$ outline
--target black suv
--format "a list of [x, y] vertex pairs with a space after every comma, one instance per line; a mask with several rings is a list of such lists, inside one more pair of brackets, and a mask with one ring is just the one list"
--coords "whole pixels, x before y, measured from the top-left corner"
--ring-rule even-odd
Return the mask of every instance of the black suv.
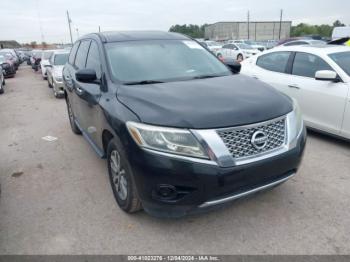
[[160, 32], [137, 32], [110, 32], [86, 35], [75, 42], [63, 71], [66, 99], [71, 127], [74, 133], [83, 135], [100, 157], [106, 157], [112, 190], [120, 208], [127, 212], [134, 212], [142, 208], [152, 215], [169, 217], [179, 216], [221, 205], [233, 200], [283, 183], [295, 174], [301, 160], [306, 138], [306, 133], [298, 106], [294, 101], [260, 81], [237, 74], [237, 66], [232, 63], [225, 65], [197, 42], [180, 34]]

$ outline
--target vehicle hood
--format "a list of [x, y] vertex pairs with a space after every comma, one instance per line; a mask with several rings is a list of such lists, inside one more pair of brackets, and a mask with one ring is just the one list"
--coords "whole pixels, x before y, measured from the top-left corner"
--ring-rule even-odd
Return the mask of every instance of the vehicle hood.
[[293, 107], [291, 99], [264, 83], [255, 79], [240, 75], [227, 76], [208, 79], [172, 82], [158, 84], [144, 85], [121, 85], [117, 93], [118, 99], [138, 116], [142, 122], [155, 125], [174, 127], [180, 127], [198, 129], [205, 129], [236, 126], [260, 122], [275, 118], [291, 112]]

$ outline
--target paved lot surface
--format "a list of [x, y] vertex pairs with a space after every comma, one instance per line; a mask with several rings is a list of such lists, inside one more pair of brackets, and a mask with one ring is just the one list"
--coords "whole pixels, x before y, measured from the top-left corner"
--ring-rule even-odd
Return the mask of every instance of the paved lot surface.
[[[170, 254], [350, 254], [350, 143], [312, 133], [309, 136], [304, 160], [298, 176], [278, 188], [232, 204], [228, 208], [206, 214], [193, 216], [174, 220], [164, 220], [153, 218], [142, 212], [135, 215], [127, 215], [118, 208], [113, 198], [108, 180], [105, 161], [98, 158], [85, 140], [80, 136], [74, 135], [70, 129], [64, 100], [56, 100], [39, 73], [34, 74], [29, 67], [22, 66], [14, 79], [7, 79], [5, 94], [0, 96], [0, 182], [1, 186], [0, 209], [0, 254]], [[46, 142], [41, 138], [48, 135], [58, 137], [58, 141]]]

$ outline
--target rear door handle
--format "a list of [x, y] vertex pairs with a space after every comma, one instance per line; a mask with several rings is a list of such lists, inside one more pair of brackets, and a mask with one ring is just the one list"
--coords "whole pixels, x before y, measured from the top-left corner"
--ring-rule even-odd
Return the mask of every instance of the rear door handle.
[[292, 84], [287, 86], [290, 88], [299, 89], [301, 88], [297, 85], [293, 84]]

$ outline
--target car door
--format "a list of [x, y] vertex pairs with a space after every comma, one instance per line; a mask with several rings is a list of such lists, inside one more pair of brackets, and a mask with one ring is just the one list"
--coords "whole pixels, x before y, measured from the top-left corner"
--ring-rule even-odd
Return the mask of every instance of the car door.
[[53, 54], [48, 61], [48, 66], [46, 68], [46, 72], [47, 80], [51, 86], [52, 84], [52, 76], [53, 64], [54, 54]]
[[76, 92], [79, 106], [81, 128], [84, 130], [85, 134], [92, 143], [93, 141], [93, 145], [98, 147], [98, 149], [102, 149], [102, 128], [100, 123], [100, 119], [103, 119], [103, 113], [98, 103], [101, 96], [102, 69], [101, 64], [101, 53], [98, 45], [95, 40], [91, 40], [91, 43], [88, 51], [85, 69], [93, 69], [96, 73], [97, 80], [92, 83], [84, 83], [77, 81], [79, 88], [78, 92]]
[[223, 45], [223, 46], [219, 52], [217, 53], [221, 53], [221, 54], [224, 58], [228, 58], [229, 56], [228, 57], [229, 44], [225, 44], [227, 45]]
[[77, 114], [77, 107], [75, 102], [76, 98], [74, 89], [75, 81], [74, 83], [75, 74], [76, 68], [75, 70], [75, 65], [74, 65], [77, 52], [80, 45], [80, 41], [76, 41], [78, 42], [75, 42], [72, 48], [68, 59], [68, 63], [64, 66], [63, 71], [63, 79], [67, 96], [68, 101], [69, 99], [75, 118]]
[[294, 58], [291, 77], [288, 82], [288, 86], [297, 92], [296, 98], [301, 108], [304, 117], [305, 123], [309, 126], [328, 132], [335, 134], [339, 134], [342, 126], [343, 116], [347, 100], [348, 86], [342, 81], [337, 82], [331, 81], [323, 81], [315, 79], [315, 73], [320, 70], [330, 70], [335, 71], [327, 62], [317, 55], [304, 52], [296, 52]]
[[[279, 51], [270, 53], [260, 56], [256, 60], [252, 59], [243, 63], [242, 70], [243, 74], [247, 74], [272, 86], [276, 89], [286, 94], [291, 97], [295, 97], [296, 95], [295, 90], [288, 87], [288, 82], [291, 76], [287, 72], [291, 57], [293, 52], [285, 51]], [[244, 68], [247, 66], [248, 70]]]
[[85, 130], [83, 129], [85, 117], [83, 112], [81, 102], [82, 104], [82, 99], [80, 99], [84, 92], [82, 91], [84, 86], [84, 83], [80, 82], [76, 79], [76, 72], [81, 69], [85, 69], [87, 56], [91, 40], [81, 40], [80, 43], [79, 47], [76, 54], [72, 72], [70, 77], [71, 77], [73, 84], [73, 88], [72, 92], [73, 100], [71, 104], [72, 104], [74, 115], [75, 113], [75, 118], [78, 123], [78, 125], [85, 133]]

